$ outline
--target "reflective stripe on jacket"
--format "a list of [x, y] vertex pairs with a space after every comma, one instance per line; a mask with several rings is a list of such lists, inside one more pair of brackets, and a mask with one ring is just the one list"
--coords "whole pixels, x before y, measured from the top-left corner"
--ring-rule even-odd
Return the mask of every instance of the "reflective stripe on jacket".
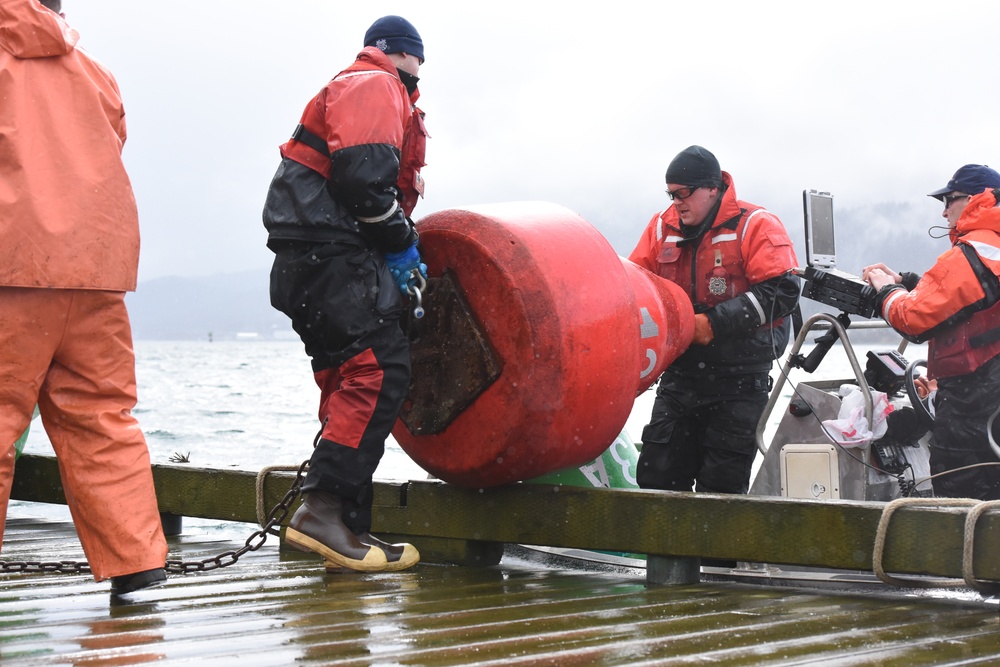
[[80, 36], [57, 14], [40, 5], [37, 0], [0, 0], [0, 286], [120, 290], [135, 289], [139, 254], [138, 216], [133, 191], [120, 156], [126, 135], [124, 111], [116, 81], [110, 72], [76, 45]]

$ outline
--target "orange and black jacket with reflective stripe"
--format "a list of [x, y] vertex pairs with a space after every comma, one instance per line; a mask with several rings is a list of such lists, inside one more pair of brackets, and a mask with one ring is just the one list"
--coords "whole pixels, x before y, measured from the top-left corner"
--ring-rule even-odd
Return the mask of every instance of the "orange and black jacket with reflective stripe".
[[639, 265], [677, 284], [686, 290], [697, 313], [706, 313], [716, 337], [708, 346], [691, 346], [671, 367], [672, 371], [695, 375], [735, 375], [766, 372], [787, 344], [790, 328], [785, 317], [793, 312], [798, 302], [799, 282], [791, 273], [797, 262], [792, 243], [779, 218], [762, 208], [737, 199], [732, 176], [722, 172], [724, 189], [717, 212], [705, 231], [694, 236], [686, 235], [674, 206], [653, 216], [629, 259]]
[[956, 224], [952, 248], [940, 255], [931, 269], [923, 275], [910, 292], [900, 285], [888, 286], [879, 291], [877, 305], [882, 316], [895, 330], [912, 342], [928, 342], [928, 375], [937, 378], [968, 374], [1000, 353], [1000, 210], [997, 206], [1000, 190], [988, 190], [971, 198]]

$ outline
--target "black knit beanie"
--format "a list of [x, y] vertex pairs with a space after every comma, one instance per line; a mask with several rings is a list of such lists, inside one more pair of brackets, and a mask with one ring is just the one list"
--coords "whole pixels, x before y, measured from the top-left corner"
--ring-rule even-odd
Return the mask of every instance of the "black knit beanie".
[[696, 187], [720, 187], [722, 183], [721, 169], [718, 161], [712, 153], [703, 147], [693, 145], [683, 150], [672, 160], [667, 169], [665, 179], [667, 183]]

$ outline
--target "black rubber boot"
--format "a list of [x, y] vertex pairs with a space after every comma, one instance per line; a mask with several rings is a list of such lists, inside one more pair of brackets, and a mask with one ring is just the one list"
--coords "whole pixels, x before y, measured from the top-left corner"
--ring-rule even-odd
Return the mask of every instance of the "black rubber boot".
[[111, 595], [122, 595], [146, 588], [160, 585], [166, 582], [166, 574], [164, 568], [156, 568], [131, 574], [112, 577], [111, 582]]

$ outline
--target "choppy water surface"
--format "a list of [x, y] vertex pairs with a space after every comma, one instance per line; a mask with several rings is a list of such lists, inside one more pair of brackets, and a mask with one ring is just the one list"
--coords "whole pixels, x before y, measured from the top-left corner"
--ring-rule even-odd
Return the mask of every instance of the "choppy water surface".
[[[165, 463], [175, 454], [189, 455], [192, 464], [204, 467], [220, 467], [256, 470], [269, 465], [297, 465], [309, 457], [318, 426], [317, 411], [319, 392], [312, 379], [310, 364], [299, 341], [136, 341], [139, 402], [134, 412], [147, 438], [153, 463]], [[390, 437], [385, 456], [375, 476], [385, 479], [419, 479], [427, 476]], [[639, 397], [625, 428], [634, 440], [638, 440], [652, 405], [652, 390]], [[51, 454], [51, 447], [38, 419], [33, 421], [26, 452]], [[850, 367], [838, 345], [820, 370], [834, 373], [833, 377], [847, 377]], [[787, 382], [781, 392], [788, 397], [792, 390]], [[859, 361], [864, 365], [864, 350], [857, 350]]]

